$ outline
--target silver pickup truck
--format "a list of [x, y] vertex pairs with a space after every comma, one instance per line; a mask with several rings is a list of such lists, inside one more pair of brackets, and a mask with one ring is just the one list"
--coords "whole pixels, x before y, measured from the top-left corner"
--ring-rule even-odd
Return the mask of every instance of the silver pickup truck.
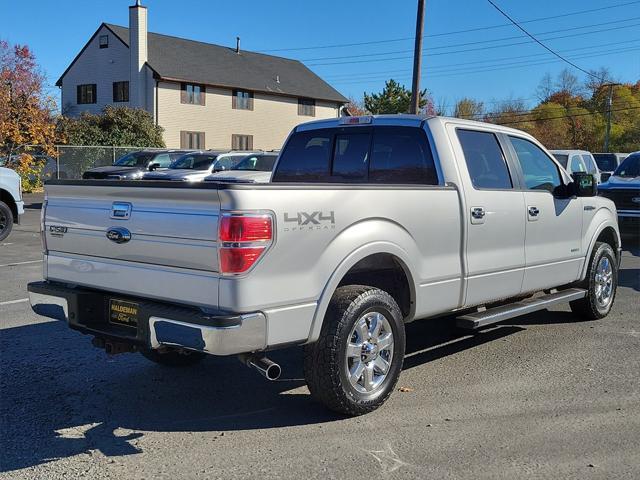
[[614, 302], [621, 245], [614, 203], [597, 195], [593, 176], [581, 172], [571, 177], [531, 135], [506, 127], [448, 118], [395, 115], [322, 120], [297, 126], [287, 140], [269, 184], [241, 184], [98, 180], [92, 181], [55, 180], [47, 184], [42, 216], [45, 281], [28, 284], [32, 306], [36, 313], [67, 321], [70, 328], [94, 336], [93, 344], [110, 352], [138, 351], [157, 363], [176, 366], [194, 364], [206, 355], [235, 355], [270, 379], [278, 378], [281, 368], [266, 357], [269, 350], [304, 344], [304, 373], [312, 395], [333, 410], [356, 416], [374, 410], [389, 397], [399, 377], [405, 351], [405, 322], [449, 314], [460, 328], [476, 329], [566, 301], [583, 319], [606, 317]]

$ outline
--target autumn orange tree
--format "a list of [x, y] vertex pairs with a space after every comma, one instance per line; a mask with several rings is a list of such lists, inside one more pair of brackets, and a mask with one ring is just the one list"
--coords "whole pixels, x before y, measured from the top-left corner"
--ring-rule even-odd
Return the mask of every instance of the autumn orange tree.
[[21, 176], [24, 189], [29, 190], [39, 182], [39, 172], [44, 166], [34, 158], [33, 153], [52, 155], [56, 152], [54, 146], [56, 135], [54, 115], [55, 102], [43, 90], [45, 79], [43, 74], [38, 69], [34, 55], [26, 45], [12, 45], [0, 39], [0, 156], [4, 157], [6, 165], [16, 170]]

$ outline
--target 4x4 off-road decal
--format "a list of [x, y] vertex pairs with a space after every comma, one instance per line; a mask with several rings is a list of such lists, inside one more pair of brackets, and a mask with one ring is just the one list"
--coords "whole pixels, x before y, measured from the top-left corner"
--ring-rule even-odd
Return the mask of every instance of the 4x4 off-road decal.
[[320, 211], [316, 211], [312, 212], [308, 212], [284, 213], [284, 218], [285, 226], [284, 231], [302, 231], [330, 229], [335, 229], [335, 216], [334, 211], [330, 211], [327, 213]]

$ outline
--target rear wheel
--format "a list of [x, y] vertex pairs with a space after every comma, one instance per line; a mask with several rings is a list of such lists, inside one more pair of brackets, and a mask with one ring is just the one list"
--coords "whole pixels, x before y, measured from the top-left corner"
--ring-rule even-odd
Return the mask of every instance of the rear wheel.
[[613, 249], [609, 244], [601, 242], [597, 242], [590, 260], [586, 277], [580, 286], [587, 290], [587, 296], [581, 299], [571, 302], [570, 306], [573, 312], [589, 319], [599, 319], [604, 317], [608, 314], [612, 307], [616, 293], [618, 277], [618, 266], [616, 256]]
[[345, 286], [338, 289], [331, 300], [318, 342], [305, 346], [304, 373], [311, 395], [332, 410], [349, 415], [360, 415], [373, 411], [385, 402], [392, 392], [401, 372], [405, 348], [405, 334], [402, 314], [395, 300], [387, 293], [377, 288], [365, 286]]
[[143, 356], [153, 362], [164, 366], [175, 367], [186, 367], [194, 365], [198, 363], [205, 358], [206, 354], [198, 352], [194, 352], [185, 350], [171, 350], [163, 352], [152, 349], [143, 349], [139, 351]]
[[9, 236], [13, 226], [13, 214], [11, 210], [7, 204], [1, 201], [0, 202], [0, 242]]

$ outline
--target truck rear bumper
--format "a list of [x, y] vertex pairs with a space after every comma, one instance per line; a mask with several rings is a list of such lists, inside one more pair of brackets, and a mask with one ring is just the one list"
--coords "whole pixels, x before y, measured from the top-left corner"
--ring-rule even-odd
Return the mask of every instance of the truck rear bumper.
[[[100, 291], [68, 286], [52, 282], [43, 281], [30, 283], [28, 287], [30, 302], [34, 312], [45, 317], [67, 322], [70, 328], [95, 336], [155, 349], [165, 346], [183, 348], [215, 355], [230, 355], [264, 350], [266, 346], [267, 322], [265, 315], [260, 312], [237, 314], [207, 313], [199, 309], [157, 302]], [[136, 309], [136, 325], [117, 324], [110, 321], [110, 302], [114, 300], [128, 303]]]

